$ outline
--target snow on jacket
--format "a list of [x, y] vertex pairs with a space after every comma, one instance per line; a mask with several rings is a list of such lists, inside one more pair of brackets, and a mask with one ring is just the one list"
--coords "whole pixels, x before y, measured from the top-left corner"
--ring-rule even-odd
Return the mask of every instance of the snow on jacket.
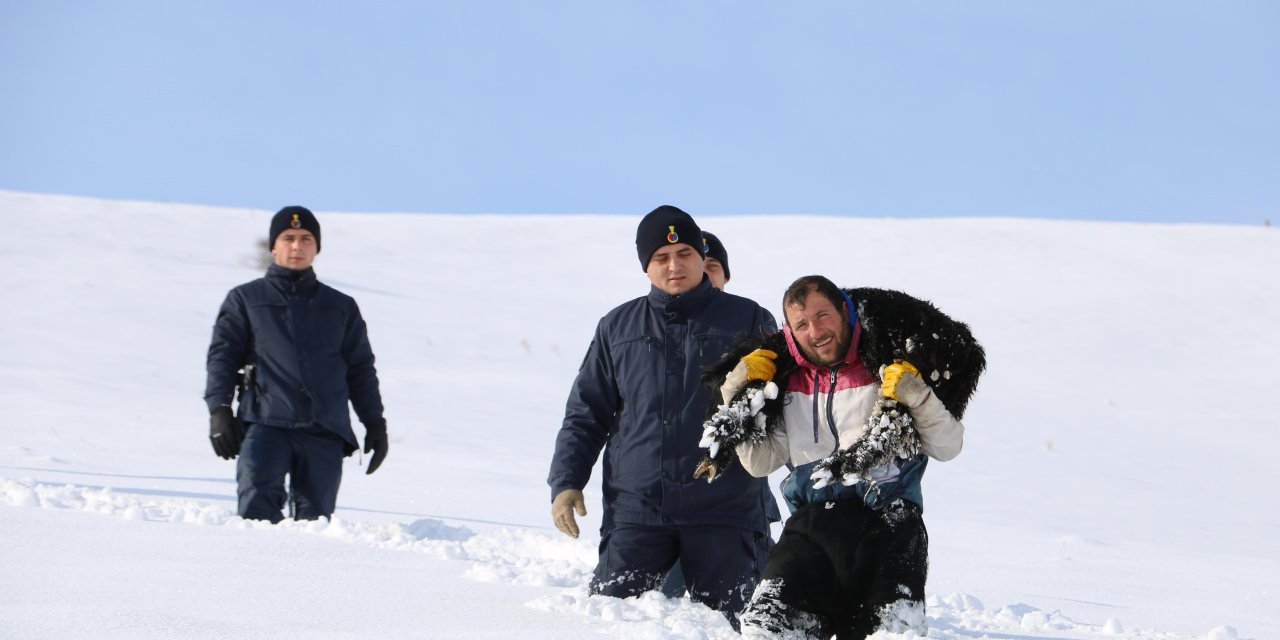
[[[735, 449], [743, 467], [752, 475], [762, 478], [786, 464], [793, 472], [782, 485], [783, 494], [792, 509], [812, 502], [854, 498], [866, 501], [873, 509], [901, 496], [923, 506], [919, 483], [927, 461], [925, 455], [886, 465], [873, 472], [873, 481], [849, 486], [835, 483], [820, 490], [814, 489], [809, 474], [816, 463], [841, 448], [846, 448], [859, 438], [881, 391], [878, 379], [857, 356], [862, 323], [855, 323], [849, 349], [841, 361], [829, 367], [820, 367], [808, 361], [796, 345], [789, 327], [784, 327], [787, 348], [798, 366], [780, 385], [787, 397], [783, 405], [783, 429], [775, 430], [768, 440], [758, 444], [742, 443]], [[923, 453], [943, 462], [958, 456], [962, 446], [964, 429], [930, 389], [923, 404], [911, 410]]]
[[354, 299], [318, 281], [313, 270], [296, 271], [272, 264], [264, 277], [231, 289], [219, 311], [208, 353], [205, 399], [210, 409], [232, 403], [238, 369], [249, 363], [255, 367], [254, 382], [240, 397], [237, 414], [244, 422], [289, 428], [320, 426], [341, 436], [348, 444], [348, 453], [359, 446], [351, 427], [348, 400], [363, 423], [383, 418], [383, 407], [366, 326]]
[[765, 532], [765, 505], [774, 502], [765, 479], [752, 477], [738, 467], [712, 485], [691, 476], [703, 453], [697, 446], [711, 391], [699, 383], [703, 367], [717, 361], [737, 340], [750, 334], [762, 337], [777, 330], [772, 315], [753, 301], [715, 289], [705, 277], [700, 286], [680, 296], [671, 296], [654, 286], [648, 295], [619, 305], [600, 320], [587, 354], [570, 391], [548, 478], [552, 497], [567, 489], [583, 489], [603, 448], [603, 503], [602, 532], [610, 531], [615, 523], [655, 525], [724, 525]]

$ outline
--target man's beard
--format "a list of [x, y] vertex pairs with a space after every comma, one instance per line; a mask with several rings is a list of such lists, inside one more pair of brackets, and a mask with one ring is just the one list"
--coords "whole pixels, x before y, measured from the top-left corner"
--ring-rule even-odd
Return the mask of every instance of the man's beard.
[[801, 350], [809, 361], [816, 366], [823, 367], [829, 367], [841, 362], [848, 351], [851, 339], [851, 335], [837, 336], [834, 340], [836, 343], [836, 347], [833, 357], [828, 361], [820, 361], [816, 352], [809, 352], [808, 349], [814, 348], [810, 346]]

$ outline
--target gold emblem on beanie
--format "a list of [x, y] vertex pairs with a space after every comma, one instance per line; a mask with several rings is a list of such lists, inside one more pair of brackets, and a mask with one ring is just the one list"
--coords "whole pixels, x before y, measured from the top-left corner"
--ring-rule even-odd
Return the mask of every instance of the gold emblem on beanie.
[[675, 225], [668, 225], [669, 231], [666, 237], [667, 242], [673, 244], [679, 242], [679, 237], [675, 230]]
[[297, 229], [301, 228], [302, 224], [299, 219], [299, 214], [294, 213], [290, 225], [293, 229]]

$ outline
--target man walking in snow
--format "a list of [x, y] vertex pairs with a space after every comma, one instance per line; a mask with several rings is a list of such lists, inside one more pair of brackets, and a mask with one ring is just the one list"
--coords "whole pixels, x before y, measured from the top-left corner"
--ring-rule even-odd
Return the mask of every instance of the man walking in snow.
[[714, 288], [704, 274], [704, 242], [701, 230], [687, 213], [669, 205], [651, 211], [637, 226], [636, 245], [639, 260], [651, 283], [649, 294], [616, 307], [601, 319], [570, 393], [549, 474], [553, 523], [563, 532], [576, 538], [580, 532], [573, 514], [586, 515], [582, 491], [603, 449], [603, 512], [599, 558], [590, 587], [591, 593], [626, 598], [658, 587], [673, 563], [680, 562], [692, 598], [727, 614], [732, 622], [761, 574], [764, 542], [768, 536], [764, 505], [773, 499], [763, 479], [753, 478], [738, 467], [715, 485], [694, 480], [691, 474], [701, 455], [697, 443], [711, 392], [698, 381], [704, 366], [720, 359], [736, 337], [749, 334], [763, 337], [776, 329], [772, 316], [755, 302]]
[[[727, 291], [727, 284], [730, 278], [730, 271], [727, 250], [722, 241], [710, 231], [703, 230], [704, 248], [705, 246], [704, 272], [712, 287], [723, 291]], [[686, 592], [685, 578], [679, 562], [673, 565], [662, 585], [661, 590], [666, 597], [679, 597]], [[765, 502], [766, 532], [769, 532], [769, 525], [781, 521], [781, 515], [777, 502], [770, 492], [766, 492]], [[773, 546], [772, 535], [766, 535], [762, 541], [764, 545], [761, 552], [766, 555]]]
[[[372, 453], [366, 474], [374, 473], [388, 453], [388, 439], [377, 375], [365, 324], [354, 299], [319, 282], [311, 265], [321, 248], [320, 224], [311, 211], [301, 206], [284, 207], [271, 219], [268, 244], [274, 261], [264, 277], [231, 289], [218, 313], [208, 353], [205, 400], [211, 414], [210, 439], [215, 453], [226, 460], [238, 457], [236, 472], [239, 516], [279, 523], [287, 501], [291, 517], [300, 520], [331, 516], [335, 508], [343, 460], [358, 448], [347, 408], [350, 401], [366, 430], [364, 453]], [[231, 405], [238, 387], [239, 399], [235, 415]]]
[[[730, 356], [716, 367], [732, 367], [719, 390], [726, 406], [752, 381], [776, 381], [778, 390], [768, 398], [769, 430], [759, 437], [743, 437], [734, 452], [748, 473], [763, 478], [784, 465], [792, 470], [781, 489], [793, 512], [771, 554], [762, 579], [741, 619], [745, 638], [862, 638], [876, 630], [925, 632], [924, 589], [927, 570], [927, 535], [922, 517], [921, 479], [928, 457], [946, 462], [960, 453], [964, 428], [958, 418], [984, 364], [982, 353], [964, 326], [947, 318], [927, 303], [885, 290], [842, 290], [823, 276], [806, 276], [795, 281], [784, 294], [785, 329], [739, 359]], [[938, 359], [972, 365], [958, 370], [955, 381], [947, 370], [945, 397], [956, 409], [954, 415], [910, 362], [896, 358], [880, 363], [879, 353], [908, 354], [924, 366]], [[909, 445], [874, 439], [889, 430], [891, 418], [904, 426]], [[897, 332], [907, 337], [904, 345], [891, 345]], [[736, 354], [753, 348], [747, 343], [735, 347]], [[838, 469], [833, 460], [853, 460]], [[744, 425], [761, 424], [759, 419], [745, 419]], [[866, 291], [871, 303], [856, 295]], [[860, 320], [858, 313], [876, 313]]]

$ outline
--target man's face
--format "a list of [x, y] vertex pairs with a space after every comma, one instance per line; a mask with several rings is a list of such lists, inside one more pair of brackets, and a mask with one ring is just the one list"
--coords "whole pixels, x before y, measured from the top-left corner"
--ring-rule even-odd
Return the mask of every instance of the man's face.
[[652, 284], [671, 296], [680, 295], [698, 286], [701, 282], [703, 275], [703, 258], [699, 252], [688, 244], [676, 244], [663, 247], [656, 251], [650, 259], [646, 272]]
[[839, 362], [847, 352], [852, 335], [852, 329], [843, 308], [837, 309], [826, 296], [811, 290], [801, 304], [790, 304], [785, 308], [786, 320], [791, 329], [794, 341], [806, 359], [815, 365], [824, 367], [833, 365]]
[[725, 290], [725, 285], [728, 281], [722, 266], [719, 260], [708, 256], [704, 261], [704, 270], [713, 287], [721, 290]]
[[296, 270], [304, 270], [310, 267], [318, 252], [315, 238], [311, 232], [303, 229], [289, 229], [277, 236], [275, 243], [271, 250], [276, 265]]

